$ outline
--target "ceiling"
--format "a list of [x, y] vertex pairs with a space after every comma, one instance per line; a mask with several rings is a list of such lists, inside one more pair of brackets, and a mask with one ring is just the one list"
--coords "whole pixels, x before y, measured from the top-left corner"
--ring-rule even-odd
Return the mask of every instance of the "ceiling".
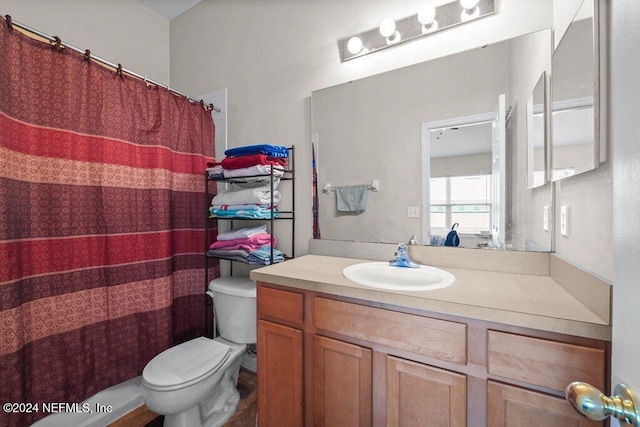
[[430, 157], [434, 158], [458, 156], [492, 153], [492, 124], [490, 120], [486, 122], [474, 123], [469, 125], [448, 127], [440, 129], [435, 129], [430, 131]]
[[170, 20], [176, 17], [202, 1], [203, 0], [138, 0], [140, 3]]

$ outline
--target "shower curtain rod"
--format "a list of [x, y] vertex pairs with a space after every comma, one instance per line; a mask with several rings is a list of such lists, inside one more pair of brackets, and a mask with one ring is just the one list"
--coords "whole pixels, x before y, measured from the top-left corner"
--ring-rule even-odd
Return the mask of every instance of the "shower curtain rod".
[[[45, 39], [50, 42], [55, 42], [57, 46], [64, 46], [84, 55], [88, 55], [91, 59], [95, 61], [113, 68], [121, 72], [140, 79], [147, 83], [166, 88], [169, 91], [177, 95], [185, 97], [188, 101], [200, 102], [204, 105], [208, 105], [201, 100], [189, 97], [189, 96], [169, 87], [169, 86], [160, 83], [122, 67], [121, 64], [116, 64], [90, 53], [88, 49], [83, 51], [81, 49], [67, 43], [63, 42], [56, 36], [50, 36], [19, 22], [13, 20], [10, 15], [5, 15], [4, 17], [7, 24], [10, 29], [14, 26]], [[213, 111], [221, 112], [221, 108], [217, 107], [212, 104], [208, 104]]]

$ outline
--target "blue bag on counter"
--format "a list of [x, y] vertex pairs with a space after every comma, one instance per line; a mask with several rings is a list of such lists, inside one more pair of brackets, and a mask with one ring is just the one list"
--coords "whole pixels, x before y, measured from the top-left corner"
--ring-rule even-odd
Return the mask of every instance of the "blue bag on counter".
[[460, 240], [456, 230], [454, 229], [459, 225], [458, 223], [454, 223], [450, 232], [448, 233], [445, 241], [444, 246], [450, 246], [455, 247], [459, 246]]

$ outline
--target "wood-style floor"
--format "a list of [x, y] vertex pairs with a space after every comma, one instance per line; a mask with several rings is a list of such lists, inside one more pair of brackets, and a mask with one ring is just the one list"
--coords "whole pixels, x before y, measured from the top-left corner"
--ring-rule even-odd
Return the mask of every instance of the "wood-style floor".
[[[238, 387], [241, 399], [236, 412], [232, 418], [226, 423], [224, 427], [253, 427], [256, 425], [257, 407], [257, 380], [256, 375], [241, 369], [238, 380]], [[108, 425], [108, 427], [162, 427], [163, 418], [152, 412], [144, 404], [136, 409]]]

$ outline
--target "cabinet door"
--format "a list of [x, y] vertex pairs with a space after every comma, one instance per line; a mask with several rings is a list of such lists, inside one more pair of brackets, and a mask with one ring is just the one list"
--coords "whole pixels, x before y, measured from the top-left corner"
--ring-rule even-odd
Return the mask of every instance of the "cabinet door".
[[387, 361], [387, 425], [407, 427], [462, 426], [466, 425], [466, 376], [422, 364], [388, 356]]
[[303, 389], [302, 332], [293, 328], [264, 321], [258, 320], [258, 340], [257, 344], [258, 354], [258, 416], [259, 426], [276, 427], [303, 426]]
[[372, 422], [372, 353], [370, 349], [320, 336], [313, 336], [314, 351], [313, 356], [313, 417], [315, 426], [339, 426], [343, 427], [352, 426], [370, 426]]
[[573, 410], [568, 402], [563, 399], [543, 394], [538, 392], [488, 381], [487, 394], [487, 425], [494, 427], [508, 426], [513, 427], [584, 427], [602, 426], [602, 423], [590, 421], [582, 417]]

